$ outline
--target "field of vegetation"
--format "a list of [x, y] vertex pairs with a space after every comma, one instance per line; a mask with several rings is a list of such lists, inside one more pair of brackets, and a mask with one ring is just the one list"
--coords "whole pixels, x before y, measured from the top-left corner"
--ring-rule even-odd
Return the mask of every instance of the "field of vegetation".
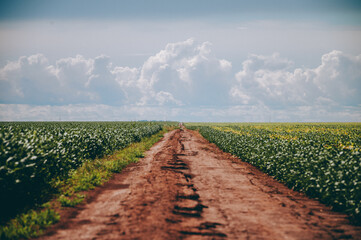
[[185, 125], [191, 129], [197, 129], [209, 141], [216, 144], [223, 150], [239, 157], [243, 160], [250, 163], [294, 189], [305, 193], [309, 196], [318, 199], [322, 202], [332, 206], [336, 210], [346, 212], [358, 222], [361, 218], [361, 123], [319, 123], [299, 124], [295, 123], [283, 124], [271, 124], [201, 123], [189, 123]]
[[112, 153], [116, 150], [122, 149], [134, 142], [139, 142], [142, 138], [150, 136], [160, 131], [168, 123], [164, 122], [26, 122], [10, 123], [2, 122], [0, 126], [0, 208], [1, 217], [0, 223], [4, 223], [10, 218], [32, 206], [46, 201], [53, 191], [52, 185], [56, 180], [65, 179], [78, 167], [85, 163]]

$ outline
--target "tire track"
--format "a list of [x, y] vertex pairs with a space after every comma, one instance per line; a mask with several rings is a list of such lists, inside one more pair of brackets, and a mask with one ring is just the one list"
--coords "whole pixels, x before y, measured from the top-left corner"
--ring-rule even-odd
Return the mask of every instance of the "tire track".
[[170, 171], [182, 175], [181, 180], [177, 185], [179, 187], [177, 193], [171, 218], [168, 218], [167, 221], [175, 225], [169, 227], [173, 232], [173, 237], [179, 234], [181, 234], [180, 238], [185, 238], [188, 236], [202, 236], [210, 237], [213, 239], [224, 239], [227, 235], [217, 230], [217, 226], [223, 225], [221, 223], [204, 221], [202, 218], [203, 209], [209, 207], [203, 205], [197, 190], [192, 181], [193, 176], [187, 163], [179, 157], [193, 156], [197, 156], [197, 152], [192, 152], [188, 153], [184, 150], [184, 146], [180, 140], [181, 149], [181, 153], [174, 154], [171, 160], [167, 161], [167, 164], [160, 168], [166, 171]]

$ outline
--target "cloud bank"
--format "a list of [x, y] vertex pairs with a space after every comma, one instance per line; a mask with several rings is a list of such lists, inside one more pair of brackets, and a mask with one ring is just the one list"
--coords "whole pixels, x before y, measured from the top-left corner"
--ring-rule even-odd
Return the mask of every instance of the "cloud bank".
[[212, 44], [208, 42], [199, 43], [192, 39], [185, 41], [167, 44], [164, 49], [147, 59], [142, 66], [135, 68], [124, 66], [114, 66], [110, 57], [102, 55], [94, 58], [87, 58], [81, 55], [59, 59], [52, 63], [42, 54], [21, 57], [15, 61], [10, 61], [0, 69], [0, 120], [79, 120], [130, 120], [149, 119], [193, 121], [359, 121], [361, 117], [361, 55], [349, 55], [339, 51], [332, 51], [321, 56], [320, 64], [313, 68], [297, 67], [291, 60], [284, 58], [276, 53], [270, 56], [250, 55], [240, 66], [236, 66], [226, 59], [217, 58], [212, 52]]
[[277, 54], [270, 56], [263, 56], [251, 55], [242, 65], [242, 70], [236, 74], [237, 84], [231, 88], [231, 95], [242, 104], [264, 104], [273, 108], [291, 108], [295, 106], [310, 106], [321, 105], [328, 106], [332, 105], [345, 106], [360, 106], [361, 102], [361, 55], [355, 56], [347, 55], [339, 51], [333, 51], [322, 56], [320, 65], [315, 68], [294, 68], [294, 63], [286, 59], [282, 58]]

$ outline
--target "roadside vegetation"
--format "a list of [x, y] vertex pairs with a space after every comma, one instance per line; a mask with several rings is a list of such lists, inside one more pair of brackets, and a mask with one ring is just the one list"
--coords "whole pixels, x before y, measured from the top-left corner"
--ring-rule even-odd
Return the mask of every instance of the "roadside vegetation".
[[322, 202], [331, 206], [336, 210], [346, 212], [356, 222], [360, 223], [361, 217], [361, 123], [309, 123], [305, 124], [291, 123], [280, 124], [276, 123], [269, 124], [211, 123], [189, 123], [185, 125], [191, 129], [196, 129], [208, 140], [218, 146], [224, 151], [228, 152], [255, 166], [284, 183], [291, 188], [305, 193], [309, 196], [318, 199]]
[[171, 122], [103, 122], [93, 123], [87, 122], [79, 123], [70, 122], [66, 123], [0, 123], [1, 143], [0, 177], [2, 210], [5, 214], [1, 214], [0, 239], [10, 239], [29, 238], [41, 235], [45, 228], [60, 220], [58, 210], [63, 207], [72, 207], [83, 202], [86, 197], [86, 191], [102, 184], [110, 179], [113, 174], [119, 172], [129, 164], [135, 162], [140, 158], [144, 157], [144, 152], [162, 138], [163, 134], [176, 124]]

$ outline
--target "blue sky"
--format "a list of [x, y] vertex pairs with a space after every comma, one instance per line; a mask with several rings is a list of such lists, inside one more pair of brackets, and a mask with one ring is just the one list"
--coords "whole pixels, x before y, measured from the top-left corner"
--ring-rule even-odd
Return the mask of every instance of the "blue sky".
[[178, 1], [156, 0], [151, 1], [145, 0], [78, 0], [74, 1], [68, 0], [61, 1], [49, 0], [34, 0], [30, 1], [22, 0], [2, 1], [2, 7], [0, 11], [1, 19], [10, 19], [14, 20], [23, 19], [76, 19], [74, 18], [92, 19], [174, 19], [214, 17], [219, 21], [225, 21], [229, 19], [240, 19], [244, 18], [249, 19], [271, 18], [290, 19], [303, 19], [311, 17], [315, 19], [322, 18], [332, 18], [337, 17], [340, 22], [351, 21], [358, 22], [360, 19], [359, 13], [361, 9], [361, 5], [360, 1], [354, 0], [320, 0], [316, 1], [308, 0], [301, 1], [289, 0], [276, 0], [272, 1], [262, 0], [245, 1], [239, 0], [200, 0], [194, 1], [190, 0]]
[[194, 121], [361, 121], [361, 2], [328, 0], [307, 1], [230, 1], [220, 0], [176, 1], [154, 0], [102, 1], [88, 0], [76, 1], [15, 0], [0, 2], [0, 120], [130, 120], [149, 119]]

